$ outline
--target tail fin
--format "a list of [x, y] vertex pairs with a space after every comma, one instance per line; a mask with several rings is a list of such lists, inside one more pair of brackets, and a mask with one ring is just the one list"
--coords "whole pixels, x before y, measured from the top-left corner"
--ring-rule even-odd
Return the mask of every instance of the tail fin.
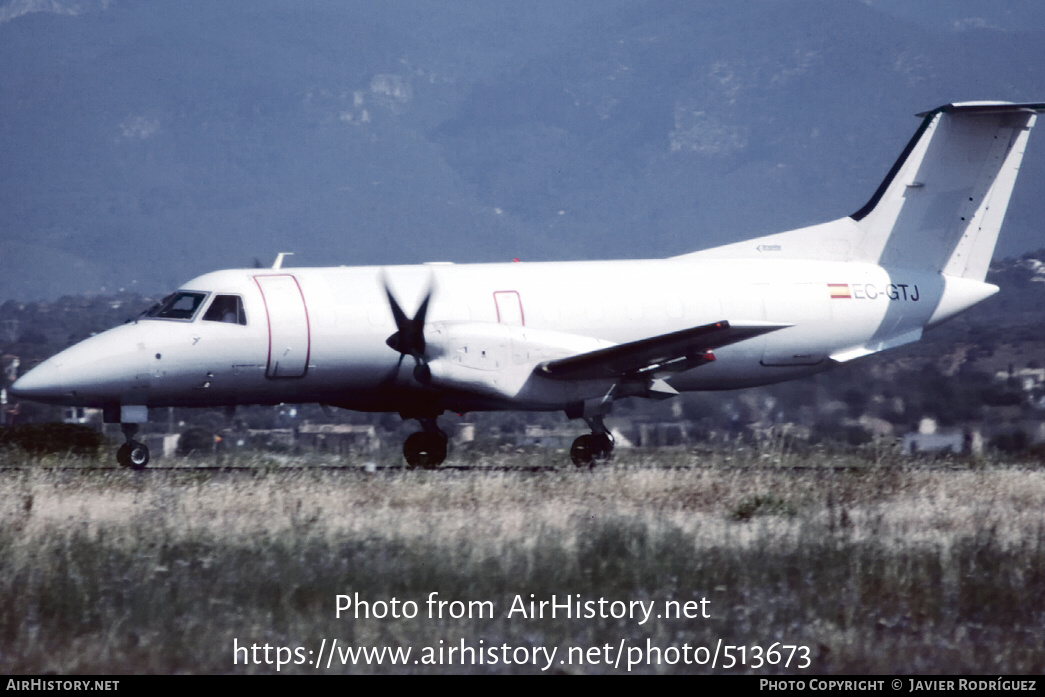
[[683, 257], [720, 258], [777, 258], [872, 262], [883, 266], [941, 271], [953, 278], [984, 281], [1028, 138], [1038, 113], [1045, 112], [1045, 103], [968, 102], [945, 105], [924, 113], [921, 125], [868, 203], [851, 216], [826, 223], [693, 253]]
[[921, 126], [870, 201], [851, 217], [862, 231], [854, 255], [865, 260], [876, 260], [880, 265], [942, 270], [947, 276], [984, 280], [1022, 159], [1029, 132], [1045, 104], [1018, 104], [983, 102], [945, 105], [924, 114]]

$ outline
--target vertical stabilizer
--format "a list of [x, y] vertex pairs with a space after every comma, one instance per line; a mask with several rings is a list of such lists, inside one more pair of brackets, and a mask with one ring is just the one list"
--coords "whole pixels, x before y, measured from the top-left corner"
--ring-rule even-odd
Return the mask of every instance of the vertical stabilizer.
[[688, 254], [679, 258], [797, 259], [872, 263], [885, 267], [925, 270], [982, 282], [985, 277], [1036, 115], [1045, 111], [1044, 103], [968, 102], [949, 104], [921, 114], [922, 123], [870, 200], [851, 216], [800, 229], [783, 232]]
[[1029, 132], [1045, 104], [1014, 104], [998, 102], [952, 103], [924, 113], [921, 126], [870, 201], [850, 217], [859, 227], [854, 257], [888, 267], [902, 267], [940, 271], [949, 276], [982, 281], [986, 274], [1022, 159]]

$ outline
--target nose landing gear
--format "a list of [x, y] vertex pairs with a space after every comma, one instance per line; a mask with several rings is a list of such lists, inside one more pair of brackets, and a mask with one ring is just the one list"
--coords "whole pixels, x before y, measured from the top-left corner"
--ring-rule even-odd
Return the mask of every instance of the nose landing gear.
[[148, 464], [150, 457], [149, 449], [146, 445], [133, 439], [138, 429], [138, 423], [121, 423], [121, 429], [127, 441], [117, 449], [117, 462], [122, 466], [137, 470], [143, 469]]

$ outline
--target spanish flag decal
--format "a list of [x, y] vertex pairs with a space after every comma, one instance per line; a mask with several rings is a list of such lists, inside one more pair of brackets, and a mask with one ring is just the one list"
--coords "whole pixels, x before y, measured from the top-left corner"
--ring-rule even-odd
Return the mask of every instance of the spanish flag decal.
[[848, 284], [830, 283], [827, 285], [832, 299], [851, 299], [851, 292]]

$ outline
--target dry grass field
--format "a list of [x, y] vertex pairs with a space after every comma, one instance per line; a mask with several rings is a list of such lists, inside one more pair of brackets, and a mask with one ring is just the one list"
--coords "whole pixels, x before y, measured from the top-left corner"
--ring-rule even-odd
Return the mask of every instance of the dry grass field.
[[[326, 673], [458, 672], [681, 673], [1045, 673], [1045, 468], [1004, 462], [914, 463], [883, 457], [790, 453], [778, 449], [702, 454], [623, 452], [614, 463], [590, 471], [555, 465], [562, 456], [535, 454], [471, 455], [470, 468], [409, 472], [392, 459], [367, 467], [362, 459], [335, 463], [253, 456], [234, 471], [181, 466], [135, 473], [68, 458], [33, 459], [8, 452], [0, 476], [0, 671], [11, 673], [277, 673]], [[517, 594], [526, 601], [605, 601], [606, 614], [625, 606], [610, 601], [654, 603], [651, 617], [530, 617], [508, 613]], [[354, 647], [412, 649], [406, 665], [351, 662], [343, 651]], [[336, 616], [337, 596], [357, 594], [383, 619]], [[701, 601], [707, 617], [657, 618], [668, 601]], [[473, 601], [473, 618], [448, 616], [465, 605], [445, 606], [443, 618], [429, 616], [431, 594], [444, 601]], [[453, 655], [449, 647], [477, 649]]]

